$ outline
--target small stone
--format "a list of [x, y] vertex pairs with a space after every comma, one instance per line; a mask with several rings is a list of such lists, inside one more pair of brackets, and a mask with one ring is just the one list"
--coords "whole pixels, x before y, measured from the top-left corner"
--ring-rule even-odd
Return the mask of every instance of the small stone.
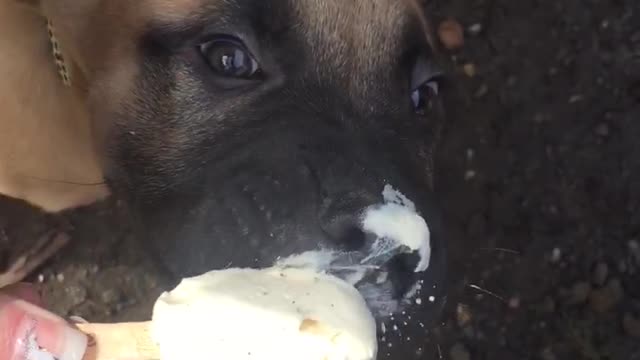
[[483, 27], [481, 23], [475, 23], [468, 27], [468, 32], [472, 35], [478, 35], [483, 29]]
[[56, 276], [56, 280], [61, 283], [65, 281], [64, 280], [65, 278], [63, 273], [58, 273]]
[[519, 308], [521, 303], [521, 299], [518, 297], [514, 297], [510, 299], [509, 298], [508, 304], [509, 308], [513, 309], [517, 309]]
[[489, 89], [487, 84], [483, 84], [475, 91], [474, 96], [476, 98], [480, 98], [484, 96], [488, 93]]
[[86, 300], [87, 296], [87, 290], [83, 287], [76, 285], [65, 286], [65, 292], [68, 298], [69, 303], [73, 306], [76, 306], [81, 304]]
[[467, 161], [473, 161], [475, 154], [475, 153], [474, 149], [470, 148], [469, 147], [466, 151], [466, 155]]
[[562, 256], [562, 252], [560, 248], [554, 248], [552, 251], [550, 261], [553, 263], [557, 263], [561, 260]]
[[468, 350], [464, 344], [460, 343], [455, 343], [450, 350], [450, 359], [453, 360], [470, 360], [471, 358], [469, 350]]
[[542, 360], [556, 360], [556, 356], [553, 351], [552, 348], [548, 347], [549, 348], [546, 348], [542, 351], [540, 357], [541, 355]]
[[571, 305], [578, 305], [586, 302], [591, 292], [591, 285], [587, 282], [579, 282], [574, 284], [568, 292], [565, 301], [566, 304]]
[[631, 313], [626, 313], [623, 318], [623, 327], [626, 333], [630, 336], [640, 339], [640, 318], [634, 317]]
[[472, 63], [465, 63], [462, 68], [464, 73], [469, 77], [474, 77], [476, 74], [476, 66]]
[[471, 180], [475, 178], [477, 174], [476, 171], [472, 170], [468, 170], [465, 172], [464, 179], [467, 181]]
[[463, 304], [458, 304], [456, 308], [456, 319], [457, 323], [460, 328], [463, 328], [470, 324], [472, 320], [472, 315], [470, 311], [469, 307]]
[[593, 274], [593, 283], [598, 286], [603, 286], [605, 283], [607, 279], [609, 271], [608, 265], [603, 262], [599, 262], [594, 269]]
[[584, 96], [579, 94], [576, 94], [571, 96], [568, 101], [571, 105], [572, 104], [582, 101], [584, 98]]
[[120, 298], [120, 294], [117, 290], [113, 289], [107, 289], [102, 292], [100, 297], [102, 301], [106, 304], [110, 305], [119, 302]]
[[438, 29], [438, 35], [441, 42], [446, 49], [451, 50], [456, 50], [460, 48], [464, 45], [464, 32], [462, 27], [459, 22], [453, 19], [447, 19], [439, 24]]

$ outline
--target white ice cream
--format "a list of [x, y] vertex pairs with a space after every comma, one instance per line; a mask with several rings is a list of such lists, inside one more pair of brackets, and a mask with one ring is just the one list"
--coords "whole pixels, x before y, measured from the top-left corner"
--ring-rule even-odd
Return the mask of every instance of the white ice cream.
[[415, 204], [388, 184], [383, 191], [384, 204], [372, 207], [365, 212], [362, 222], [363, 230], [376, 235], [377, 239], [368, 258], [374, 258], [393, 251], [397, 251], [399, 247], [404, 247], [411, 252], [417, 251], [420, 256], [420, 260], [414, 271], [419, 272], [427, 270], [429, 266], [431, 253], [430, 240], [430, 233], [427, 223], [416, 211]]
[[161, 296], [155, 304], [152, 325], [152, 335], [160, 347], [162, 360], [179, 360], [194, 358], [235, 360], [246, 359], [271, 360], [375, 360], [377, 351], [376, 328], [374, 319], [361, 296], [354, 287], [337, 278], [308, 269], [271, 267], [263, 270], [247, 269], [226, 269], [183, 280], [176, 289]]

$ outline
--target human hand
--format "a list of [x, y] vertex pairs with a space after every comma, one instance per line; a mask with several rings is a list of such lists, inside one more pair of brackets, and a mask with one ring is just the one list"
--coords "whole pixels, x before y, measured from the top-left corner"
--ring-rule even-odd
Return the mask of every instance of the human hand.
[[36, 290], [28, 284], [18, 284], [8, 288], [3, 288], [0, 292], [0, 360], [82, 360], [87, 347], [87, 336], [72, 327], [62, 318], [51, 313], [43, 308], [43, 304]]

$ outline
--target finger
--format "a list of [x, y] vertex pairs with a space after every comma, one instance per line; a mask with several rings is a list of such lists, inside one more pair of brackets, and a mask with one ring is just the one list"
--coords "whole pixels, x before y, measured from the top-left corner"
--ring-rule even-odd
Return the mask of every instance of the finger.
[[42, 306], [43, 304], [42, 298], [38, 288], [34, 284], [26, 283], [16, 283], [18, 284], [11, 285], [3, 289], [2, 292], [9, 296], [21, 299], [37, 306]]
[[24, 350], [45, 352], [58, 359], [80, 360], [86, 349], [86, 336], [68, 325], [63, 319], [43, 309], [25, 301], [4, 295], [0, 295], [0, 345], [0, 360], [20, 360], [25, 358]]

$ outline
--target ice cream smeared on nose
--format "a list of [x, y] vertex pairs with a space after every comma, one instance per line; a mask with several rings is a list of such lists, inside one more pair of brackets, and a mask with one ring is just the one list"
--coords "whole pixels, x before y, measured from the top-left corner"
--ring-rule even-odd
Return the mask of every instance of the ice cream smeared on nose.
[[420, 260], [416, 267], [414, 272], [421, 272], [427, 270], [429, 266], [431, 253], [430, 240], [430, 233], [427, 223], [416, 211], [415, 204], [405, 196], [390, 185], [386, 185], [383, 191], [384, 204], [371, 207], [364, 213], [362, 224], [364, 231], [376, 235], [377, 239], [371, 248], [371, 252], [365, 261], [377, 258], [403, 250], [413, 252], [418, 252]]
[[[360, 224], [362, 231], [374, 238], [364, 249], [346, 252], [333, 249], [325, 249], [313, 250], [280, 259], [275, 263], [279, 266], [316, 269], [316, 271], [337, 274], [350, 284], [355, 285], [365, 278], [369, 274], [381, 270], [394, 256], [405, 253], [418, 253], [419, 261], [413, 271], [422, 272], [428, 269], [430, 262], [431, 249], [430, 244], [430, 232], [427, 224], [423, 217], [418, 214], [414, 203], [390, 185], [386, 185], [382, 193], [384, 202], [369, 207], [363, 212]], [[386, 275], [386, 271], [378, 275]]]

